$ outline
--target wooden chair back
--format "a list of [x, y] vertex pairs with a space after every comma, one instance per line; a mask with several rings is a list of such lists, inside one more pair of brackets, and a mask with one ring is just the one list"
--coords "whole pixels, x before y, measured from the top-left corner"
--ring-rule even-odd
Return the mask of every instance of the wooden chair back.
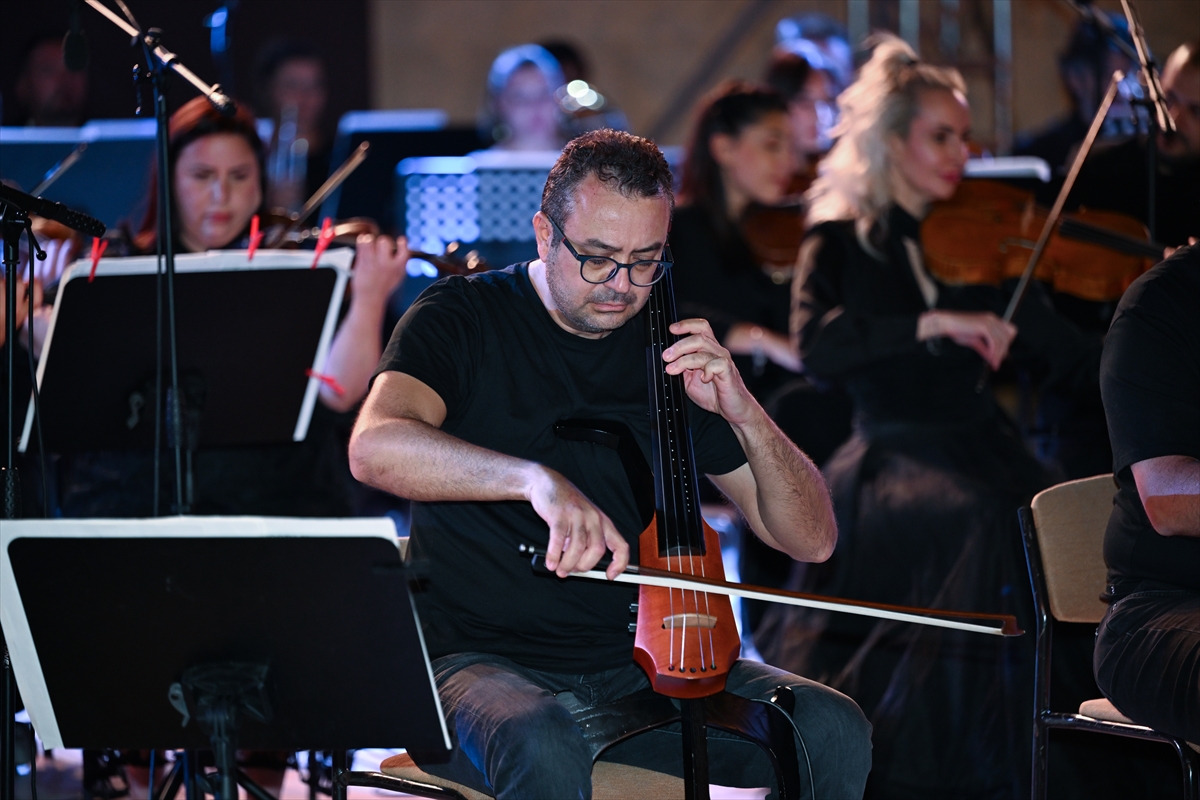
[[1107, 569], [1103, 556], [1103, 538], [1112, 509], [1116, 486], [1111, 473], [1059, 484], [1043, 491], [1033, 498], [1031, 505], [1041, 556], [1051, 616], [1059, 621], [1097, 624], [1108, 608], [1100, 598], [1107, 586]]

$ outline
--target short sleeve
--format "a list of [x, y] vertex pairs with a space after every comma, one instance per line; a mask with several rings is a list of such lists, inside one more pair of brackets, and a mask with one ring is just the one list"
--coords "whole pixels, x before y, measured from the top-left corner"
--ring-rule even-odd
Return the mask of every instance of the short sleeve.
[[402, 372], [423, 382], [436, 392], [446, 405], [448, 416], [452, 418], [470, 393], [482, 354], [481, 326], [478, 307], [473, 301], [474, 291], [466, 278], [452, 276], [432, 285], [410, 307], [397, 324], [383, 353], [375, 376], [386, 371]]
[[[1161, 271], [1172, 263], [1167, 261], [1133, 285], [1121, 304], [1105, 342], [1101, 368], [1101, 386], [1114, 456], [1115, 473], [1143, 460], [1169, 455], [1200, 457], [1200, 324], [1193, 304], [1200, 293]], [[1176, 265], [1196, 269], [1195, 263]]]

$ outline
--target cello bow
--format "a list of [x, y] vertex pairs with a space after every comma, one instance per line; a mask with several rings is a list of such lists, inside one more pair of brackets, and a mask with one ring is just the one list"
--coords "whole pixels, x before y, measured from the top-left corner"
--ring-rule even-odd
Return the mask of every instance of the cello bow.
[[[632, 565], [611, 581], [602, 570], [596, 569], [575, 573], [571, 577], [621, 583], [696, 591], [770, 602], [944, 628], [1009, 637], [1023, 635], [1014, 615], [954, 611], [849, 600], [736, 583], [711, 578], [684, 576], [678, 573]], [[518, 554], [530, 557], [535, 568], [544, 570], [545, 549], [521, 543]]]

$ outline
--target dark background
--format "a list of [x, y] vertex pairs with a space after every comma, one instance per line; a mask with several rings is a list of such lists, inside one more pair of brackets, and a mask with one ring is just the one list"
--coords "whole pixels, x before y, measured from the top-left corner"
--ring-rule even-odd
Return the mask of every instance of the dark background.
[[[235, 73], [234, 97], [254, 105], [253, 66], [259, 48], [276, 37], [298, 38], [313, 45], [324, 55], [328, 69], [329, 105], [326, 116], [331, 127], [346, 110], [369, 108], [370, 99], [367, 0], [239, 0], [229, 25]], [[130, 47], [127, 35], [86, 4], [80, 16], [90, 49], [88, 119], [132, 117], [137, 105], [131, 79], [132, 67], [141, 54]], [[0, 90], [4, 99], [3, 124], [22, 124], [24, 116], [13, 95], [21, 59], [31, 39], [47, 33], [60, 38], [68, 31], [68, 0], [4, 0], [0, 16]], [[216, 0], [125, 0], [140, 25], [164, 30], [163, 44], [204, 81], [220, 82], [210, 49], [210, 30], [204, 26], [205, 18], [224, 3]], [[194, 87], [177, 77], [167, 97], [172, 111], [197, 94]], [[115, 4], [106, 0], [106, 5], [115, 10]]]

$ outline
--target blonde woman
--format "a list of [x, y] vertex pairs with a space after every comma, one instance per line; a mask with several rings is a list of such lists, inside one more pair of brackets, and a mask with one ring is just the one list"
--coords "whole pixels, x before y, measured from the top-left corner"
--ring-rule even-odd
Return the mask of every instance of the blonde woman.
[[[1009, 355], [1031, 350], [1042, 357], [1052, 379], [1095, 388], [1098, 343], [1089, 343], [1031, 296], [1015, 327], [999, 318], [1008, 292], [996, 287], [950, 287], [939, 282], [923, 268], [920, 222], [931, 202], [953, 196], [968, 156], [970, 117], [963, 80], [955, 70], [920, 63], [905, 43], [889, 36], [880, 40], [857, 81], [841, 95], [837, 139], [810, 193], [810, 234], [800, 252], [800, 270], [793, 289], [791, 336], [809, 374], [845, 386], [856, 407], [856, 432], [825, 467], [838, 515], [840, 541], [833, 560], [802, 577], [804, 588], [845, 597], [964, 610], [1017, 613], [1028, 622], [1028, 583], [1020, 553], [1017, 508], [1052, 480], [1029, 454], [988, 391], [975, 391], [982, 369], [997, 370]], [[1032, 649], [1028, 638], [1008, 641], [909, 626], [774, 611], [777, 636], [760, 646], [765, 656], [855, 697], [874, 724], [874, 754], [868, 797], [1018, 797], [1026, 790]]]

